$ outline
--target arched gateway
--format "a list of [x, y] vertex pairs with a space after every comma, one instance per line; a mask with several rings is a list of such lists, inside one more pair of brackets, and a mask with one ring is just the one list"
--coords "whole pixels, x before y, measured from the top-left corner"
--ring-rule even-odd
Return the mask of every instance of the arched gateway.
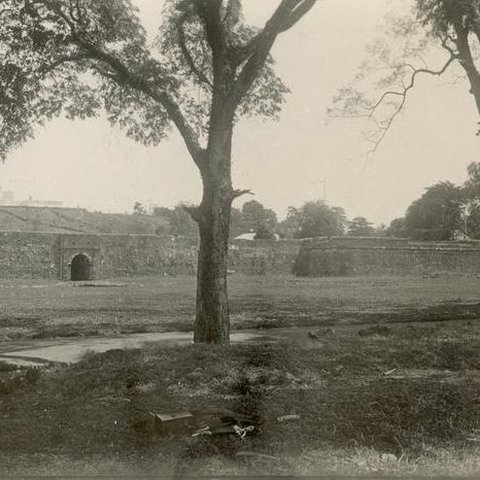
[[91, 280], [92, 272], [92, 266], [90, 260], [87, 255], [83, 254], [77, 254], [72, 258], [71, 263], [71, 281], [78, 281]]

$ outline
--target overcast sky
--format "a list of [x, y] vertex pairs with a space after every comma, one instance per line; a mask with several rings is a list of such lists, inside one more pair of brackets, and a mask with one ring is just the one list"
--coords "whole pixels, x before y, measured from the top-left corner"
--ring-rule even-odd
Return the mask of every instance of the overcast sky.
[[[292, 91], [279, 122], [252, 120], [242, 122], [236, 129], [234, 143], [234, 187], [253, 189], [256, 199], [283, 217], [289, 205], [300, 206], [304, 201], [323, 198], [325, 181], [328, 204], [343, 207], [350, 218], [361, 215], [378, 224], [402, 215], [409, 204], [421, 195], [425, 187], [441, 180], [461, 182], [466, 178], [466, 164], [479, 159], [479, 139], [476, 135], [477, 119], [473, 101], [464, 82], [453, 85], [443, 79], [427, 78], [421, 81], [408, 100], [406, 109], [395, 123], [374, 157], [368, 158], [361, 154], [369, 147], [362, 140], [361, 124], [338, 120], [326, 124], [326, 110], [337, 90], [352, 79], [365, 55], [365, 45], [378, 35], [378, 28], [390, 4], [390, 0], [320, 0], [312, 12], [293, 29], [282, 35], [273, 49], [279, 74]], [[200, 178], [179, 136], [175, 134], [160, 146], [146, 148], [126, 139], [122, 133], [111, 128], [104, 118], [82, 121], [55, 120], [38, 131], [35, 138], [13, 153], [5, 164], [0, 166], [0, 184], [4, 190], [14, 190], [18, 199], [62, 200], [66, 205], [109, 211], [131, 211], [134, 202], [172, 206], [179, 202], [198, 202], [201, 194]], [[259, 25], [275, 7], [276, 0], [244, 0], [247, 18]], [[160, 0], [136, 0], [148, 30], [152, 35], [159, 26]]]

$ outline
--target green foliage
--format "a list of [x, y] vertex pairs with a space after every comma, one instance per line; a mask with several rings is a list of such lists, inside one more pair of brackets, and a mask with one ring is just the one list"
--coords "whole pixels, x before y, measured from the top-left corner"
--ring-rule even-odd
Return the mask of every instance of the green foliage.
[[190, 237], [194, 238], [198, 237], [198, 226], [186, 209], [189, 205], [179, 204], [172, 209], [161, 207], [155, 207], [152, 213], [155, 216], [163, 217], [167, 219], [170, 227], [169, 232], [172, 235], [176, 235]]
[[348, 230], [347, 234], [350, 236], [370, 236], [375, 235], [375, 228], [372, 227], [372, 223], [368, 221], [365, 217], [355, 217], [350, 221], [348, 223]]
[[[275, 213], [271, 209], [266, 209], [258, 202], [254, 201], [253, 204], [247, 205], [244, 212], [235, 208], [231, 208], [230, 229], [230, 237], [232, 238], [252, 229], [264, 239], [275, 239], [273, 230], [277, 222]], [[155, 217], [164, 217], [168, 222], [169, 228], [167, 233], [195, 238], [198, 238], [198, 227], [185, 207], [189, 208], [189, 205], [179, 204], [173, 208], [159, 207], [154, 208], [152, 214]]]
[[[167, 221], [169, 226], [167, 233], [162, 229], [159, 229], [159, 233], [166, 233], [173, 235], [183, 236], [193, 238], [197, 238], [199, 234], [198, 226], [186, 209], [184, 208], [190, 205], [178, 204], [174, 208], [160, 207], [154, 207], [152, 214], [155, 217], [164, 217]], [[231, 237], [235, 236], [242, 233], [241, 218], [241, 213], [238, 209], [232, 208], [231, 213]]]
[[467, 167], [468, 177], [466, 181], [463, 185], [464, 192], [466, 197], [471, 200], [475, 200], [480, 198], [480, 162], [471, 162]]
[[322, 201], [307, 202], [299, 209], [290, 206], [284, 226], [284, 227], [292, 232], [294, 238], [307, 238], [323, 236], [336, 236], [344, 234], [346, 225], [346, 218], [345, 211], [340, 207], [331, 207]]
[[244, 232], [254, 231], [255, 232], [263, 231], [264, 232], [269, 231], [271, 232], [278, 222], [275, 212], [271, 209], [267, 209], [259, 202], [255, 200], [247, 201], [242, 207], [241, 216], [241, 222]]
[[137, 215], [144, 215], [147, 213], [145, 207], [138, 201], [134, 203], [133, 209], [133, 213]]
[[[165, 57], [171, 75], [182, 79], [176, 99], [193, 115], [188, 117], [193, 120], [198, 133], [205, 133], [208, 128], [208, 115], [203, 103], [211, 101], [214, 78], [212, 53], [208, 43], [203, 23], [190, 3], [179, 0], [167, 0], [164, 12], [164, 22], [155, 44]], [[262, 70], [245, 96], [237, 111], [237, 118], [244, 116], [260, 116], [277, 118], [289, 90], [275, 73], [274, 68], [275, 63], [272, 57], [268, 56]], [[229, 8], [223, 7], [223, 22], [226, 27], [227, 41], [232, 45], [238, 45], [239, 50], [258, 34], [259, 30], [245, 23], [242, 13], [242, 6], [239, 0], [231, 1]], [[237, 66], [237, 75], [244, 62], [240, 61]], [[197, 100], [202, 97], [202, 104]], [[192, 91], [197, 92], [192, 97]]]
[[408, 236], [408, 234], [405, 223], [405, 217], [397, 218], [391, 221], [389, 226], [386, 230], [386, 235], [390, 237], [404, 238]]
[[[165, 97], [196, 131], [199, 138], [208, 131], [211, 97], [211, 87], [200, 80], [192, 70], [180, 40], [177, 27], [180, 20], [184, 19], [185, 31], [184, 43], [206, 77], [212, 78], [212, 55], [204, 35], [204, 25], [193, 3], [174, 0], [167, 1], [161, 33], [153, 46], [147, 44], [146, 35], [138, 16], [138, 10], [130, 0], [78, 0], [74, 2], [59, 0], [2, 0], [0, 7], [0, 159], [5, 159], [7, 153], [33, 135], [36, 126], [60, 115], [70, 118], [85, 118], [105, 113], [112, 124], [123, 129], [128, 136], [146, 145], [156, 145], [170, 132], [173, 109], [167, 111]], [[279, 112], [287, 90], [273, 71], [273, 61], [269, 56], [265, 65], [238, 107], [236, 115], [260, 115], [274, 118]], [[230, 42], [244, 45], [257, 33], [255, 29], [244, 24], [239, 1], [230, 3], [229, 12], [224, 12], [223, 22]], [[183, 8], [188, 4], [188, 12]]]
[[420, 240], [448, 240], [453, 239], [457, 233], [463, 234], [469, 238], [480, 239], [480, 162], [471, 162], [467, 167], [468, 178], [461, 186], [457, 186], [450, 182], [440, 182], [426, 189], [426, 192], [409, 206], [405, 217], [392, 220], [390, 225], [386, 232], [387, 236], [402, 237], [407, 237]]
[[464, 219], [466, 222], [466, 232], [470, 238], [479, 239], [480, 237], [480, 162], [471, 162], [467, 167], [468, 179], [463, 183], [462, 190], [465, 198], [463, 208]]
[[276, 240], [275, 233], [271, 230], [265, 225], [263, 225], [258, 228], [254, 237], [255, 240]]
[[296, 258], [291, 272], [297, 276], [306, 277], [332, 277], [352, 275], [354, 269], [355, 261], [352, 253], [347, 251], [334, 251], [325, 249], [317, 252], [313, 252], [302, 248]]
[[405, 224], [408, 234], [412, 239], [419, 240], [451, 240], [457, 230], [463, 230], [462, 213], [462, 208], [464, 197], [462, 189], [449, 182], [440, 182], [428, 188], [421, 198], [414, 201], [407, 210], [405, 218]]
[[478, 0], [416, 0], [416, 11], [418, 19], [431, 35], [438, 36], [442, 36], [449, 35], [455, 32], [456, 27], [461, 24], [469, 29], [475, 28], [474, 23], [479, 19], [480, 3]]

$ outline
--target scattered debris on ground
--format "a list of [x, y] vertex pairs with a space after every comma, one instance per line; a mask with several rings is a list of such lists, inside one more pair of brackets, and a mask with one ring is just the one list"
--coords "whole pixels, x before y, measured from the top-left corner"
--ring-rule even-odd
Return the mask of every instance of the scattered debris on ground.
[[294, 420], [298, 420], [301, 418], [300, 415], [294, 414], [287, 414], [289, 415], [284, 415], [277, 417], [277, 421], [280, 422], [290, 421]]
[[161, 436], [178, 435], [184, 435], [188, 434], [194, 437], [202, 435], [236, 434], [242, 439], [249, 433], [255, 429], [255, 423], [250, 419], [224, 408], [220, 409], [192, 410], [187, 412], [173, 413], [149, 413], [154, 419], [155, 430], [157, 434]]

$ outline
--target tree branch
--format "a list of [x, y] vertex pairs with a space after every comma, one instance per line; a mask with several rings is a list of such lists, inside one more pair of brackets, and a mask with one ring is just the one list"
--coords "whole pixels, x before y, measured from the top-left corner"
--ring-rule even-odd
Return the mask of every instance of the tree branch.
[[59, 58], [55, 61], [48, 65], [46, 65], [39, 69], [39, 72], [42, 76], [47, 74], [54, 70], [59, 66], [65, 63], [78, 61], [90, 58], [87, 54], [83, 53], [73, 54], [69, 56], [64, 56]]
[[97, 46], [77, 37], [78, 44], [84, 48], [95, 58], [109, 65], [117, 74], [115, 81], [125, 84], [145, 94], [162, 105], [177, 128], [183, 138], [189, 152], [197, 165], [202, 166], [204, 159], [204, 150], [200, 145], [196, 133], [188, 123], [175, 100], [165, 91], [157, 88], [153, 88], [144, 78], [130, 71], [128, 67], [117, 58], [111, 54], [103, 50]]
[[415, 85], [416, 79], [418, 75], [425, 74], [436, 76], [441, 76], [457, 58], [457, 55], [451, 54], [449, 58], [443, 66], [438, 70], [432, 70], [425, 68], [417, 69], [413, 72], [408, 85], [405, 85], [403, 91], [387, 91], [383, 93], [377, 102], [367, 109], [371, 110], [368, 118], [372, 119], [375, 112], [388, 97], [391, 96], [400, 97], [401, 99], [394, 111], [386, 121], [379, 124], [377, 124], [380, 131], [380, 136], [373, 142], [374, 146], [370, 153], [375, 152], [381, 143], [392, 124], [404, 107], [408, 93]]
[[308, 13], [315, 4], [317, 0], [305, 0], [298, 5], [292, 12], [287, 22], [282, 26], [281, 33], [293, 27], [302, 17]]
[[[233, 48], [236, 55], [237, 55], [239, 64], [244, 62], [249, 56], [253, 54], [266, 29], [268, 21], [264, 28], [258, 33], [252, 37], [250, 41], [243, 45], [238, 45]], [[301, 2], [305, 0], [296, 0], [297, 5], [292, 7], [297, 12], [294, 18], [286, 19], [283, 27], [279, 28], [278, 33], [282, 33], [290, 28], [302, 18], [314, 5], [316, 0], [307, 0], [303, 5], [298, 5], [299, 1]], [[270, 19], [270, 23], [282, 5], [280, 5]], [[302, 15], [299, 14], [303, 11]], [[308, 3], [308, 9], [306, 7]]]
[[188, 19], [187, 14], [183, 14], [180, 18], [176, 23], [176, 27], [177, 31], [180, 48], [184, 57], [184, 58], [192, 72], [202, 83], [206, 84], [209, 88], [213, 88], [213, 84], [203, 72], [197, 67], [193, 58], [186, 44], [185, 33], [183, 29], [183, 25]]
[[[196, 0], [197, 12], [205, 27], [206, 38], [212, 52], [213, 70], [214, 79], [212, 84], [223, 83], [223, 78], [225, 71], [224, 67], [227, 53], [227, 46], [226, 37], [221, 17], [221, 10], [222, 0]], [[219, 82], [216, 81], [219, 78]]]
[[[469, 42], [469, 35], [470, 31], [466, 28], [458, 21], [454, 23], [456, 35], [456, 42], [455, 42], [458, 52], [457, 57], [460, 64], [466, 73], [470, 83], [470, 91], [474, 96], [478, 112], [480, 115], [480, 74], [475, 62]], [[480, 32], [474, 32], [478, 39], [480, 37]]]
[[232, 195], [233, 199], [235, 199], [239, 197], [247, 194], [250, 195], [254, 195], [254, 193], [249, 189], [237, 189], [233, 191]]
[[224, 24], [228, 22], [230, 25], [234, 25], [238, 23], [239, 17], [239, 4], [240, 0], [228, 0], [227, 5], [225, 9], [225, 13], [223, 17], [222, 21]]
[[238, 76], [232, 91], [232, 99], [237, 106], [250, 87], [257, 76], [259, 71], [263, 67], [273, 45], [278, 35], [292, 27], [296, 23], [313, 7], [317, 0], [283, 0], [267, 22], [264, 27], [248, 44], [236, 49], [239, 54], [244, 57], [239, 60], [246, 62]]
[[119, 83], [130, 87], [145, 94], [162, 105], [173, 122], [179, 131], [184, 141], [189, 152], [197, 166], [201, 167], [205, 160], [205, 151], [201, 146], [195, 131], [189, 124], [172, 96], [167, 92], [151, 85], [147, 80], [140, 75], [134, 72], [118, 58], [82, 36], [77, 30], [74, 22], [64, 13], [59, 5], [49, 0], [41, 0], [42, 3], [49, 8], [65, 21], [70, 29], [71, 33], [71, 42], [83, 51], [85, 56], [99, 61], [109, 66], [116, 73], [113, 75], [104, 75], [108, 78]]

